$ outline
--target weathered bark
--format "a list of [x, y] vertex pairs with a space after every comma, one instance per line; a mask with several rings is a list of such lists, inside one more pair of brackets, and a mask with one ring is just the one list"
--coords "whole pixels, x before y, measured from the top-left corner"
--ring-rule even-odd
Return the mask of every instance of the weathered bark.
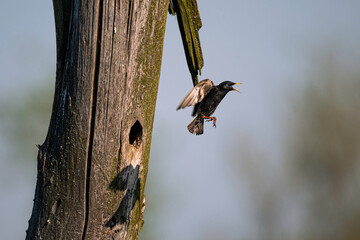
[[170, 6], [169, 11], [174, 16], [176, 12], [179, 28], [181, 35], [185, 53], [188, 67], [193, 81], [194, 87], [198, 82], [198, 74], [201, 74], [201, 70], [204, 64], [201, 46], [198, 32], [202, 26], [202, 24], [196, 0], [173, 0]]
[[47, 136], [43, 145], [39, 146], [37, 183], [33, 210], [26, 239], [136, 239], [142, 225], [145, 204], [144, 189], [147, 172], [154, 113], [162, 55], [164, 33], [169, 0], [53, 0], [54, 4], [57, 39], [57, 63], [56, 86], [51, 120]]

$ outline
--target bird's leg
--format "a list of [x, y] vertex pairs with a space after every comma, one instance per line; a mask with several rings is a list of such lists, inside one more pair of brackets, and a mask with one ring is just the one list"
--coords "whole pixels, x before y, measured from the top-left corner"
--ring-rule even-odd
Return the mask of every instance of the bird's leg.
[[203, 116], [203, 118], [208, 119], [207, 122], [212, 121], [213, 121], [213, 126], [216, 127], [216, 117], [213, 117]]

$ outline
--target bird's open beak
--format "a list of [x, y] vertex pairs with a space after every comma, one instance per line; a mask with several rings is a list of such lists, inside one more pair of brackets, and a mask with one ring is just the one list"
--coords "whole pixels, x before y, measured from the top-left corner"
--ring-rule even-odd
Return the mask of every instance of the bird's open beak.
[[[240, 93], [240, 91], [234, 88], [231, 88], [234, 90]], [[241, 83], [236, 83], [233, 85], [239, 85], [243, 83]]]

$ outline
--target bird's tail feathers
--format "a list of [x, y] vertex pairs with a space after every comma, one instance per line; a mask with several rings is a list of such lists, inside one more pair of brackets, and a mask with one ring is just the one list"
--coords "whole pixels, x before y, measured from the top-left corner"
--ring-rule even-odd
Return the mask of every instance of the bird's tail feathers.
[[199, 135], [203, 134], [204, 121], [203, 117], [198, 115], [193, 120], [187, 127], [190, 133], [194, 134]]

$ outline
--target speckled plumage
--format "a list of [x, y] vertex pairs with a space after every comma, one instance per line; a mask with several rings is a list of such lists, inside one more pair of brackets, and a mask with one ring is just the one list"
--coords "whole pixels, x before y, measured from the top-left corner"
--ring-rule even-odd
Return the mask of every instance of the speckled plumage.
[[192, 115], [196, 117], [193, 120], [188, 126], [188, 130], [192, 133], [199, 135], [203, 134], [204, 118], [209, 119], [208, 121], [213, 121], [215, 127], [216, 125], [216, 117], [210, 117], [215, 111], [217, 107], [222, 100], [229, 91], [235, 90], [239, 92], [239, 91], [231, 86], [237, 84], [230, 81], [225, 81], [218, 85], [219, 86], [214, 86], [213, 82], [209, 79], [205, 79], [197, 84], [185, 97], [179, 105], [177, 109], [184, 108], [188, 106], [194, 106], [194, 110]]

